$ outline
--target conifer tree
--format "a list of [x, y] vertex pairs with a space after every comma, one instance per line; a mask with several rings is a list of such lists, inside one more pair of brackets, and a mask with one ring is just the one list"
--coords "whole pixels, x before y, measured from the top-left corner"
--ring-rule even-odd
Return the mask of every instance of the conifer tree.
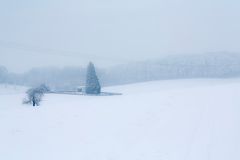
[[88, 94], [100, 94], [101, 90], [101, 87], [97, 76], [96, 73], [94, 65], [92, 62], [90, 62], [87, 69], [87, 73], [86, 84], [85, 92]]

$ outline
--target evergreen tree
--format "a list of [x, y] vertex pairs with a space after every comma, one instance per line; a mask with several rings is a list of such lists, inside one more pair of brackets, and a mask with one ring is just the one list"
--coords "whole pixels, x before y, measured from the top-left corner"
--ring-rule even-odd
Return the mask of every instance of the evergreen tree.
[[101, 90], [101, 88], [98, 78], [96, 74], [95, 68], [93, 63], [90, 62], [87, 69], [87, 73], [86, 84], [85, 92], [88, 94], [100, 94]]

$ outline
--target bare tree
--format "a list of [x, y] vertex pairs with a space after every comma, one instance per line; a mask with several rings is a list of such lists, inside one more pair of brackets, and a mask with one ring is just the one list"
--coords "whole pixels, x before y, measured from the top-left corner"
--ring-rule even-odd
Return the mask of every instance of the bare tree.
[[39, 106], [41, 101], [42, 101], [42, 97], [44, 96], [44, 93], [49, 92], [49, 88], [45, 85], [43, 84], [38, 87], [29, 89], [29, 91], [28, 89], [26, 93], [27, 95], [27, 99], [26, 97], [23, 101], [24, 104], [32, 104], [34, 106]]

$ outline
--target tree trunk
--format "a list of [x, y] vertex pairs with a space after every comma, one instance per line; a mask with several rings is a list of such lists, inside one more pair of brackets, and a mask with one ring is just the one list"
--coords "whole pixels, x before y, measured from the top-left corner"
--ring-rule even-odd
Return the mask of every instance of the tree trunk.
[[33, 102], [33, 106], [37, 105], [36, 104], [34, 100]]

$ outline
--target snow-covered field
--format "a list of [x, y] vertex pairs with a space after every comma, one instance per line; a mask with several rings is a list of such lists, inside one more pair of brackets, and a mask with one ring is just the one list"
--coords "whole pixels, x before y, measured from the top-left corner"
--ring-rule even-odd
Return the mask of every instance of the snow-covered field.
[[41, 106], [34, 108], [30, 106], [21, 104], [24, 94], [25, 88], [5, 86], [0, 86], [0, 160], [240, 160], [240, 79], [209, 80], [193, 79], [191, 80], [176, 80], [151, 82], [105, 88], [104, 90], [112, 92], [123, 93], [123, 96], [96, 96], [58, 95], [50, 94], [45, 96]]

